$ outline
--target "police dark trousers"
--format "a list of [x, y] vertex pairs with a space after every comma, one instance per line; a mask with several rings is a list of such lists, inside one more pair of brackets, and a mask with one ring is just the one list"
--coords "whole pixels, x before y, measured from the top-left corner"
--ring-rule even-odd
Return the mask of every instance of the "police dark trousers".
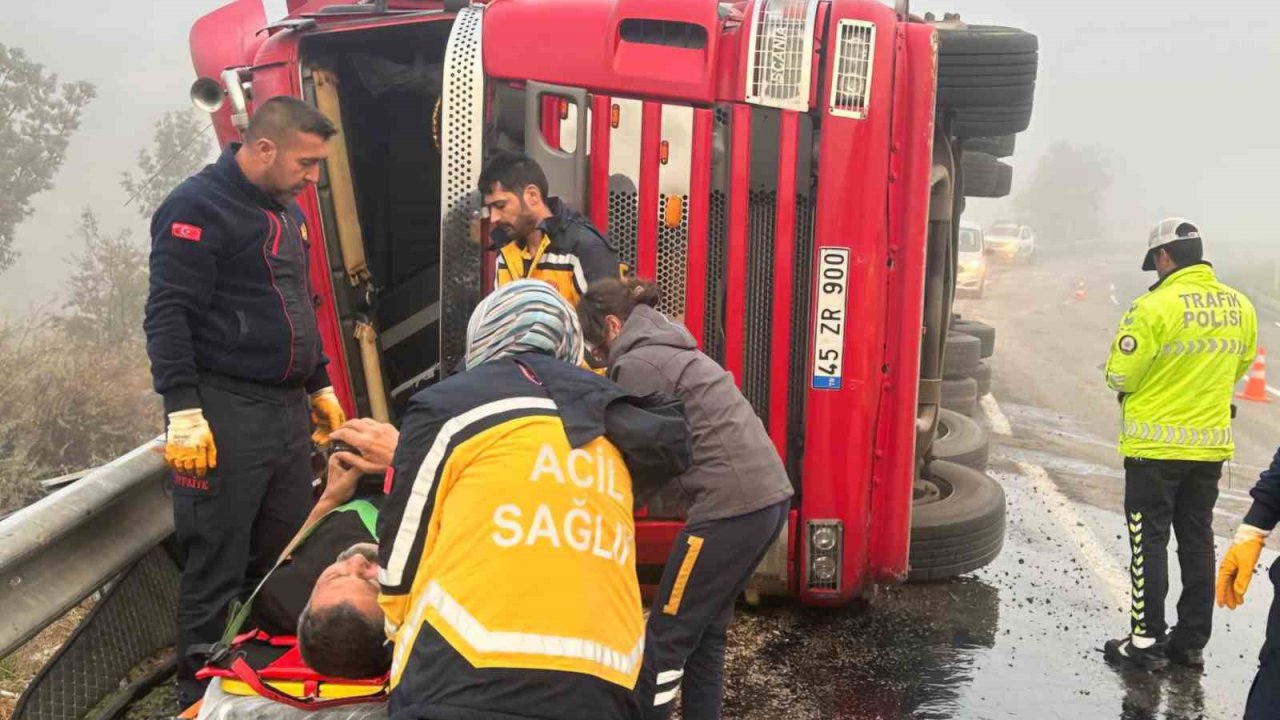
[[1280, 562], [1274, 562], [1270, 568], [1269, 575], [1275, 589], [1266, 629], [1266, 639], [1259, 656], [1260, 667], [1256, 675], [1249, 694], [1244, 716], [1245, 720], [1280, 720]]
[[719, 719], [723, 693], [723, 670], [727, 628], [732, 620], [736, 599], [742, 594], [752, 573], [782, 529], [790, 503], [788, 499], [746, 515], [688, 524], [677, 537], [650, 613], [646, 631], [645, 654], [636, 692], [644, 719], [663, 720], [671, 717], [677, 690], [682, 692], [683, 717], [687, 720]]
[[221, 376], [202, 375], [198, 388], [203, 411], [218, 445], [217, 466], [204, 478], [172, 474], [175, 537], [186, 556], [180, 580], [177, 657], [180, 700], [186, 705], [200, 698], [204, 685], [193, 678], [204, 659], [187, 657], [192, 646], [218, 642], [226, 625], [226, 611], [233, 600], [246, 597], [271, 567], [306, 518], [313, 503], [309, 459], [311, 453], [309, 400], [305, 389], [272, 387]]
[[1217, 499], [1222, 462], [1125, 458], [1126, 484], [1125, 503], [1132, 555], [1130, 570], [1132, 587], [1131, 628], [1134, 635], [1162, 640], [1166, 638], [1165, 600], [1168, 592], [1168, 545], [1171, 527], [1176, 536], [1183, 588], [1177, 606], [1178, 624], [1167, 639], [1174, 646], [1190, 650], [1202, 650], [1210, 639], [1215, 589], [1215, 565], [1212, 511]]

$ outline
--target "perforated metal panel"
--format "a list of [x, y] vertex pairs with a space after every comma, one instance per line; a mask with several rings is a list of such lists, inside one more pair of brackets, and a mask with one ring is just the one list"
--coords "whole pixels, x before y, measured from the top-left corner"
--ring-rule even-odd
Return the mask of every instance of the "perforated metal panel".
[[708, 249], [706, 287], [704, 310], [703, 348], [705, 353], [722, 364], [724, 360], [724, 317], [726, 258], [728, 155], [730, 113], [728, 107], [723, 105], [716, 108], [714, 115], [711, 179], [712, 187], [708, 208]]
[[674, 317], [682, 316], [685, 309], [685, 290], [687, 274], [688, 234], [688, 195], [679, 196], [681, 207], [679, 224], [673, 227], [666, 224], [664, 211], [669, 195], [659, 195], [659, 214], [658, 255], [657, 280], [663, 291], [664, 297], [662, 308], [663, 312]]
[[12, 720], [67, 720], [84, 717], [87, 712], [120, 689], [130, 670], [175, 641], [178, 576], [176, 566], [162, 547], [157, 546], [116, 580], [70, 638], [30, 684], [16, 707]]
[[609, 193], [608, 220], [608, 236], [618, 248], [620, 260], [630, 268], [631, 272], [635, 272], [637, 256], [638, 193], [634, 191], [619, 191], [611, 189]]
[[866, 117], [869, 101], [869, 93], [874, 67], [874, 50], [876, 27], [874, 23], [859, 20], [841, 19], [838, 28], [829, 109], [831, 115], [860, 119]]
[[774, 263], [774, 251], [777, 195], [775, 191], [758, 191], [751, 191], [749, 198], [748, 243], [748, 281], [747, 285], [743, 392], [767, 426], [770, 411], [769, 399]]
[[483, 6], [471, 6], [460, 11], [452, 29], [445, 58], [442, 97], [441, 151], [443, 166], [441, 197], [441, 295], [440, 348], [442, 369], [452, 370], [463, 357], [467, 322], [472, 311], [481, 298], [481, 247], [471, 239], [471, 223], [480, 206], [477, 184], [483, 158], [483, 140], [484, 80], [481, 55]]
[[801, 486], [805, 401], [807, 394], [808, 352], [811, 334], [810, 314], [815, 216], [815, 210], [807, 194], [797, 196], [794, 258], [793, 301], [791, 307], [791, 345], [792, 351], [789, 384], [788, 430], [789, 444], [787, 461], [790, 479], [798, 490]]

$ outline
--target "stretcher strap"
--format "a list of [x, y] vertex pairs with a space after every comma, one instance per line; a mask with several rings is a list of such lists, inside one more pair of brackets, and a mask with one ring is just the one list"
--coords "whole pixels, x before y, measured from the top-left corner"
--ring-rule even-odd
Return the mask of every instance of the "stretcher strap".
[[358, 704], [384, 701], [385, 692], [371, 695], [324, 699], [318, 698], [318, 683], [312, 691], [312, 697], [299, 698], [280, 692], [263, 681], [256, 671], [241, 657], [237, 657], [231, 664], [229, 669], [237, 678], [255, 691], [259, 696], [300, 709], [309, 711]]

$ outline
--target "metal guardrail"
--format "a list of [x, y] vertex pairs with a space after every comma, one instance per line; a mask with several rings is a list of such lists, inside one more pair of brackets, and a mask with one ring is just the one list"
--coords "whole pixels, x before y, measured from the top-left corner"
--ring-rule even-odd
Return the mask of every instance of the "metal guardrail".
[[173, 531], [171, 504], [164, 487], [167, 468], [160, 453], [163, 439], [157, 438], [31, 505], [0, 520], [0, 658], [12, 652], [132, 564]]

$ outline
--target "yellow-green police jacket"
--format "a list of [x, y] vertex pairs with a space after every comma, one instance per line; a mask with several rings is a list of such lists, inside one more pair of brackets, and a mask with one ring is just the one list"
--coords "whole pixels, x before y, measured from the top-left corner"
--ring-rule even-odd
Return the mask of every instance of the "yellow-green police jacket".
[[1230, 406], [1235, 383], [1247, 372], [1256, 352], [1256, 316], [1252, 304], [1244, 295], [1218, 281], [1211, 266], [1203, 262], [1173, 272], [1136, 301], [1123, 318], [1114, 340], [1106, 370], [1108, 386], [1122, 394], [1123, 418], [1119, 451], [1126, 457], [1212, 461], [1231, 459], [1234, 449], [1231, 427]]

